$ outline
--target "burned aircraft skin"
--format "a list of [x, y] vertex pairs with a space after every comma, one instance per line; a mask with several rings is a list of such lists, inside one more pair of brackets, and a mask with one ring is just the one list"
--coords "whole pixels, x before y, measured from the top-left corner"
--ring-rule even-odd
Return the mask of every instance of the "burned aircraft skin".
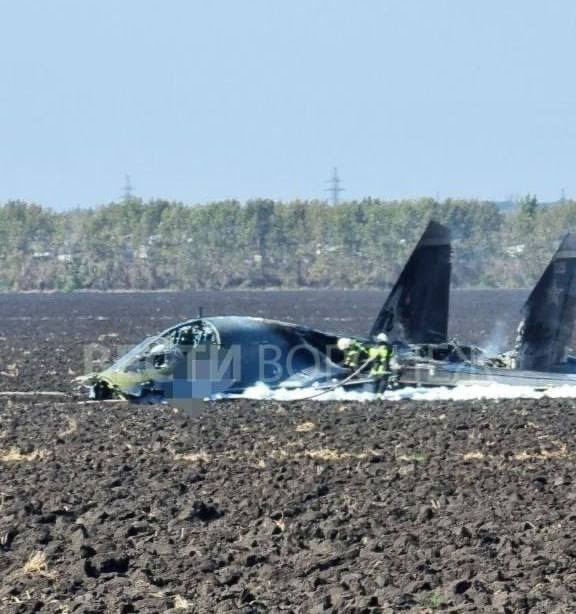
[[[85, 377], [84, 384], [90, 386], [90, 396], [95, 399], [118, 397], [139, 401], [201, 399], [238, 394], [261, 382], [270, 388], [328, 390], [340, 385], [350, 389], [375, 390], [377, 382], [364, 372], [350, 379], [351, 369], [344, 366], [344, 355], [337, 347], [338, 335], [284, 322], [243, 316], [215, 316], [187, 321], [145, 340], [104, 371]], [[434, 222], [430, 222], [371, 329], [369, 338], [354, 338], [363, 345], [370, 346], [378, 333], [398, 334], [411, 343], [434, 343], [445, 340], [448, 322], [448, 300], [450, 280], [450, 239], [448, 229]]]
[[399, 350], [402, 367], [400, 382], [405, 385], [441, 386], [452, 386], [464, 383], [496, 383], [543, 388], [576, 384], [576, 359], [567, 355], [567, 348], [572, 336], [576, 314], [576, 238], [568, 233], [563, 240], [523, 307], [523, 319], [518, 329], [515, 349], [498, 356], [488, 355], [479, 348], [455, 343], [427, 344], [411, 344]]
[[447, 341], [451, 268], [451, 245], [449, 229], [431, 220], [393, 287], [370, 332], [371, 338], [384, 331], [389, 338], [411, 344], [426, 344], [443, 343]]
[[576, 237], [568, 233], [564, 238], [540, 279], [532, 291], [523, 308], [524, 317], [519, 327], [516, 348], [516, 365], [521, 369], [549, 371], [576, 372], [576, 362], [571, 358], [566, 356], [566, 349], [572, 337], [576, 315]]
[[[394, 348], [393, 371], [388, 384], [395, 386], [451, 386], [492, 382], [541, 388], [576, 384], [576, 361], [564, 358], [576, 315], [576, 239], [570, 235], [565, 238], [525, 305], [523, 322], [515, 349], [501, 356], [489, 356], [478, 347], [464, 345], [448, 340], [449, 297], [451, 268], [451, 247], [449, 229], [431, 221], [407, 262], [372, 327], [368, 338], [355, 338], [365, 346], [370, 346], [378, 333], [386, 332]], [[216, 316], [194, 319], [174, 326], [154, 337], [145, 340], [104, 371], [86, 377], [92, 399], [119, 397], [140, 402], [177, 401], [184, 399], [204, 399], [239, 394], [261, 382], [271, 389], [311, 389], [312, 397], [339, 386], [348, 389], [375, 391], [378, 383], [365, 372], [351, 374], [351, 369], [344, 366], [344, 355], [337, 347], [338, 335], [279, 321], [241, 316]]]
[[216, 316], [192, 320], [179, 324], [140, 344], [107, 369], [92, 377], [92, 396], [99, 399], [120, 396], [135, 400], [150, 400], [197, 398], [211, 398], [223, 394], [238, 394], [261, 381], [271, 388], [305, 388], [315, 385], [325, 385], [346, 377], [350, 371], [339, 365], [344, 358], [336, 346], [337, 336], [289, 323], [243, 316]]

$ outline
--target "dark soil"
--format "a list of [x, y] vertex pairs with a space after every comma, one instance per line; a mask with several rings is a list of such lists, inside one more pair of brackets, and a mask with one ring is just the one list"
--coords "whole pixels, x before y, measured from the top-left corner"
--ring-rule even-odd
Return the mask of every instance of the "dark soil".
[[[573, 434], [576, 423], [576, 404], [573, 400], [369, 403], [290, 403], [237, 401], [210, 405], [201, 417], [186, 417], [170, 409], [64, 399], [0, 397], [0, 612], [437, 612], [576, 612], [575, 461]], [[200, 298], [207, 312], [215, 312], [219, 296], [227, 312], [258, 313], [348, 332], [365, 332], [379, 306], [379, 293], [251, 293], [215, 295], [181, 295], [0, 296], [0, 382], [2, 390], [74, 390], [68, 380], [83, 371], [83, 347], [88, 343], [129, 343], [196, 313]], [[482, 338], [499, 315], [509, 313], [504, 335], [512, 333], [522, 294], [479, 293], [456, 295], [455, 331]], [[344, 303], [357, 305], [353, 314]]]

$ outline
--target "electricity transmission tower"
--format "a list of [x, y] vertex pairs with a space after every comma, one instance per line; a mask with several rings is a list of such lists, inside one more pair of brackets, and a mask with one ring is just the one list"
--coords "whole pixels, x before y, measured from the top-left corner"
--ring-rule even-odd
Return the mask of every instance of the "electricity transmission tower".
[[339, 194], [345, 190], [341, 186], [341, 181], [339, 177], [338, 172], [336, 167], [334, 167], [332, 175], [328, 182], [331, 185], [325, 190], [331, 193], [331, 200], [333, 205], [337, 205], [339, 201]]
[[133, 187], [131, 183], [131, 179], [129, 175], [125, 175], [125, 183], [123, 189], [123, 199], [124, 203], [128, 203], [132, 201], [133, 197]]

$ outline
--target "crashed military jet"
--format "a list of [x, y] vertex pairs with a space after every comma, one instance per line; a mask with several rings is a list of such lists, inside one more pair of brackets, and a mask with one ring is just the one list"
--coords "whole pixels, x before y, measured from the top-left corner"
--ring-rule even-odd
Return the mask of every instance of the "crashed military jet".
[[[451, 264], [450, 231], [444, 226], [432, 221], [428, 225], [387, 298], [367, 337], [354, 339], [368, 348], [379, 333], [385, 333], [394, 346], [393, 373], [389, 383], [394, 386], [451, 386], [492, 382], [543, 388], [576, 383], [576, 363], [564, 356], [573, 328], [576, 312], [576, 239], [570, 235], [565, 238], [526, 303], [515, 349], [501, 356], [489, 356], [478, 347], [464, 345], [448, 340], [448, 328]], [[97, 399], [119, 397], [140, 402], [178, 402], [188, 399], [204, 399], [241, 394], [250, 387], [263, 383], [270, 389], [310, 389], [315, 397], [335, 388], [375, 391], [378, 383], [365, 372], [352, 373], [337, 343], [341, 336], [290, 323], [244, 316], [213, 316], [193, 319], [170, 328], [156, 336], [146, 339], [105, 370], [85, 378], [91, 397]]]
[[[98, 399], [120, 397], [137, 401], [148, 401], [214, 398], [223, 395], [239, 394], [261, 382], [271, 389], [313, 389], [320, 392], [341, 385], [346, 388], [374, 390], [375, 381], [364, 373], [350, 379], [351, 369], [344, 365], [344, 356], [337, 343], [341, 336], [290, 323], [245, 316], [216, 316], [193, 319], [170, 328], [156, 336], [146, 339], [105, 370], [85, 377], [82, 384], [89, 387], [91, 398]], [[445, 340], [447, 332], [450, 277], [450, 242], [448, 229], [432, 221], [422, 236], [371, 329], [369, 338], [355, 339], [366, 346], [373, 345], [375, 336], [386, 330], [400, 330], [409, 341], [420, 343], [434, 343]]]

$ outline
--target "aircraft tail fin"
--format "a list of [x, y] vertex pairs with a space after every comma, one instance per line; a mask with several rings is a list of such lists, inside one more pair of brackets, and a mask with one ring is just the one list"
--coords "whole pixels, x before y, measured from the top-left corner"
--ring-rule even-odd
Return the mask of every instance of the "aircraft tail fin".
[[448, 228], [431, 220], [406, 264], [375, 321], [370, 332], [371, 337], [383, 332], [392, 340], [399, 340], [409, 343], [438, 343], [446, 341], [447, 337], [451, 267], [451, 251], [450, 232]]
[[516, 347], [517, 353], [516, 364], [519, 369], [546, 371], [564, 361], [566, 348], [572, 336], [576, 315], [576, 235], [567, 234], [525, 303], [523, 309], [523, 319], [519, 327]]

